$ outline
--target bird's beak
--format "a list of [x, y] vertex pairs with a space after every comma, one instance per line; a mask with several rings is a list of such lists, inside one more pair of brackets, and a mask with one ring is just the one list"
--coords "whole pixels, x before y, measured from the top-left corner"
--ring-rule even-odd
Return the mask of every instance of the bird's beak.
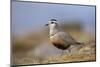
[[50, 24], [45, 24], [45, 26], [48, 26]]

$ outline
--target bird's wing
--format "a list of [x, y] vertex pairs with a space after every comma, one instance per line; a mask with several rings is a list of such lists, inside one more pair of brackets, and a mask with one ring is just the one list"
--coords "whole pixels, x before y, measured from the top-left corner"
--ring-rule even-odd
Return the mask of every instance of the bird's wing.
[[75, 39], [73, 39], [69, 33], [61, 32], [59, 32], [55, 35], [58, 35], [56, 36], [60, 38], [58, 39], [60, 39], [66, 44], [74, 44], [76, 42]]

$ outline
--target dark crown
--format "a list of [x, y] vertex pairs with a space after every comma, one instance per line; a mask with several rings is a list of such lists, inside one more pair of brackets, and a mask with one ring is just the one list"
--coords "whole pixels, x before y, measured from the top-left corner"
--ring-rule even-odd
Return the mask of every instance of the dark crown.
[[56, 19], [52, 19], [49, 21], [58, 21]]

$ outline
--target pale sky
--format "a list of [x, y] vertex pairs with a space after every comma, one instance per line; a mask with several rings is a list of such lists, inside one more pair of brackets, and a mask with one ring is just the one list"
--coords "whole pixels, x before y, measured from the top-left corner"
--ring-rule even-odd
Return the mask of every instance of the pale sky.
[[63, 23], [63, 21], [67, 21], [72, 18], [81, 20], [82, 21], [81, 23], [84, 27], [84, 29], [88, 29], [87, 28], [90, 30], [95, 31], [95, 6], [85, 6], [73, 5], [55, 4], [51, 4], [41, 3], [25, 2], [19, 2], [13, 1], [12, 4], [12, 32], [14, 33], [18, 33], [30, 30], [33, 30], [39, 28], [43, 28], [41, 27], [47, 23], [49, 22], [47, 21], [53, 18], [57, 19], [60, 23]]

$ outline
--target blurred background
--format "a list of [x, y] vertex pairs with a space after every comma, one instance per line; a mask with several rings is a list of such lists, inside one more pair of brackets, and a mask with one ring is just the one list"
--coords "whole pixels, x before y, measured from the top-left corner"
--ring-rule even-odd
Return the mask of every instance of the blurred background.
[[[12, 15], [11, 30], [11, 34], [12, 58], [12, 64], [40, 64], [44, 63], [61, 62], [65, 62], [68, 60], [59, 59], [59, 56], [57, 55], [60, 55], [62, 51], [56, 48], [50, 43], [49, 38], [49, 29], [48, 27], [44, 27], [45, 23], [46, 25], [50, 19], [57, 19], [58, 21], [58, 22], [65, 32], [69, 32], [72, 36], [74, 38], [78, 41], [81, 42], [87, 42], [92, 41], [92, 43], [90, 45], [92, 44], [92, 48], [91, 46], [85, 46], [93, 49], [92, 53], [93, 52], [95, 52], [95, 32], [95, 6], [70, 5], [58, 4], [39, 3], [25, 2], [24, 2], [12, 1]], [[87, 57], [83, 55], [82, 56], [86, 57], [84, 60], [83, 58], [84, 61], [91, 60], [95, 60], [95, 58], [94, 53], [92, 58], [85, 59], [88, 58]], [[69, 59], [71, 61], [67, 61], [69, 62], [76, 61], [80, 59], [83, 60], [79, 57], [81, 56], [80, 53], [78, 57], [74, 57], [76, 58], [75, 60]], [[89, 53], [88, 57], [90, 54], [91, 49], [88, 49], [90, 50], [84, 53], [88, 53], [87, 52]], [[85, 47], [81, 49], [81, 52], [84, 52], [85, 48]], [[61, 57], [63, 58], [67, 58], [68, 56], [68, 54], [66, 53], [67, 56]], [[52, 58], [51, 58], [52, 56], [57, 56]], [[49, 59], [46, 58], [50, 57], [49, 58]]]

